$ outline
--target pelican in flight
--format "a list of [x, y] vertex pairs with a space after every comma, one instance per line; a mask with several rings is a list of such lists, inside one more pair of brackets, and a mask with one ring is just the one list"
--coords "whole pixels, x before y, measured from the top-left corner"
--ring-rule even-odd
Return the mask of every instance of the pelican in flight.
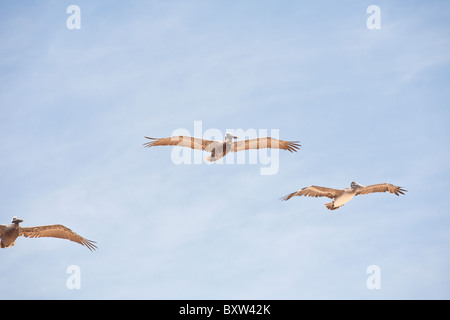
[[338, 189], [326, 188], [328, 187], [312, 186], [306, 187], [296, 192], [294, 192], [282, 198], [281, 200], [286, 201], [295, 196], [323, 197], [327, 197], [334, 200], [331, 202], [324, 205], [330, 210], [335, 210], [342, 206], [353, 198], [354, 196], [379, 192], [389, 192], [398, 196], [405, 193], [407, 190], [397, 186], [387, 183], [376, 184], [367, 186], [364, 186], [356, 182], [351, 182], [351, 188]]
[[59, 224], [55, 225], [51, 225], [31, 227], [22, 227], [18, 225], [24, 221], [14, 216], [10, 225], [0, 225], [0, 247], [5, 248], [14, 246], [16, 239], [20, 236], [33, 238], [40, 237], [51, 237], [71, 240], [85, 246], [91, 251], [97, 248], [94, 244], [95, 242], [84, 238], [64, 226]]
[[206, 158], [207, 161], [212, 162], [216, 161], [222, 158], [230, 152], [236, 152], [251, 149], [274, 148], [285, 150], [292, 152], [296, 152], [301, 145], [296, 141], [288, 141], [280, 140], [268, 137], [244, 140], [240, 141], [232, 141], [239, 138], [228, 132], [227, 132], [223, 141], [215, 141], [203, 139], [184, 136], [176, 136], [158, 139], [154, 138], [144, 137], [153, 141], [144, 143], [144, 147], [163, 146], [173, 146], [190, 147], [188, 148], [203, 150], [211, 153], [211, 155]]

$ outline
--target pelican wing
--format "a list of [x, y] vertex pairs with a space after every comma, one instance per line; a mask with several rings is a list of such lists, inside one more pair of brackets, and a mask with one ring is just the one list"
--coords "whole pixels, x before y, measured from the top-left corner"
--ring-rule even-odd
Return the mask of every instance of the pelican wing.
[[5, 225], [0, 225], [0, 239], [2, 237], [4, 230], [7, 226]]
[[159, 146], [175, 146], [188, 147], [194, 149], [204, 150], [209, 151], [208, 146], [215, 141], [203, 139], [184, 136], [175, 136], [171, 137], [158, 139], [156, 138], [144, 137], [153, 141], [142, 144], [146, 147]]
[[408, 191], [400, 187], [387, 183], [380, 183], [382, 184], [377, 184], [366, 186], [363, 188], [358, 188], [356, 192], [356, 195], [373, 193], [380, 192], [389, 192], [394, 194], [398, 196], [401, 194], [405, 194], [403, 193]]
[[274, 148], [280, 149], [287, 150], [291, 152], [295, 152], [299, 149], [301, 145], [296, 141], [288, 141], [280, 140], [268, 137], [262, 138], [250, 139], [239, 141], [233, 143], [232, 150], [236, 152], [251, 149]]
[[96, 249], [97, 247], [94, 245], [95, 241], [88, 240], [80, 236], [68, 228], [62, 225], [45, 225], [47, 226], [25, 227], [20, 227], [19, 235], [22, 236], [31, 238], [48, 237], [58, 238], [62, 239], [66, 239], [80, 244], [87, 247], [91, 251]]
[[331, 199], [333, 199], [343, 193], [343, 190], [329, 188], [317, 186], [310, 186], [302, 189], [298, 191], [285, 196], [280, 200], [286, 201], [288, 200], [294, 196], [299, 196], [320, 197], [327, 197]]

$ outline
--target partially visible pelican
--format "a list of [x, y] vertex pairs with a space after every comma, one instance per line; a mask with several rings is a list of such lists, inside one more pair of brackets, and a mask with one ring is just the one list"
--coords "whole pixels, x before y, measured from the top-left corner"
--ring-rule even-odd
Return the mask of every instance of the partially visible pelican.
[[91, 251], [97, 248], [94, 244], [95, 242], [84, 238], [62, 225], [51, 225], [31, 227], [20, 227], [19, 224], [24, 221], [14, 216], [10, 225], [0, 225], [0, 247], [5, 248], [14, 246], [16, 239], [20, 236], [33, 238], [40, 237], [51, 237], [71, 240], [85, 246]]
[[158, 139], [154, 138], [144, 137], [154, 141], [144, 143], [144, 147], [163, 146], [173, 146], [190, 147], [188, 148], [203, 150], [211, 153], [211, 155], [206, 158], [207, 161], [212, 162], [216, 161], [222, 158], [230, 152], [236, 152], [251, 149], [274, 148], [296, 152], [300, 146], [297, 141], [288, 141], [280, 140], [268, 137], [244, 140], [233, 142], [233, 139], [239, 139], [231, 133], [227, 132], [223, 141], [215, 141], [203, 139], [184, 136], [176, 136]]
[[354, 196], [378, 192], [389, 192], [399, 196], [399, 194], [404, 194], [407, 190], [397, 186], [387, 183], [376, 184], [367, 186], [364, 186], [356, 182], [351, 182], [351, 188], [335, 189], [317, 186], [312, 186], [306, 187], [296, 192], [294, 192], [282, 198], [281, 200], [286, 201], [295, 196], [325, 197], [332, 199], [334, 200], [330, 203], [325, 204], [329, 210], [335, 210], [342, 206], [353, 198]]

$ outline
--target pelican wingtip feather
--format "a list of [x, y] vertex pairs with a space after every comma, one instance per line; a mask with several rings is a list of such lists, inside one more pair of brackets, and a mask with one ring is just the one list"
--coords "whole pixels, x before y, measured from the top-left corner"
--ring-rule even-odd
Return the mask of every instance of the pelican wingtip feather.
[[280, 201], [287, 201], [293, 197], [296, 193], [297, 192], [292, 192], [294, 193], [291, 193], [280, 198]]
[[404, 195], [405, 193], [403, 192], [407, 192], [409, 191], [403, 188], [404, 187], [399, 187], [397, 191], [399, 191], [397, 192]]
[[144, 143], [143, 146], [147, 148], [148, 148], [152, 147], [157, 140], [158, 140], [157, 138], [153, 138], [145, 136], [146, 139], [152, 140], [152, 141]]
[[296, 152], [300, 149], [301, 145], [300, 145], [299, 141], [288, 141], [287, 143], [286, 150], [290, 151], [291, 152]]

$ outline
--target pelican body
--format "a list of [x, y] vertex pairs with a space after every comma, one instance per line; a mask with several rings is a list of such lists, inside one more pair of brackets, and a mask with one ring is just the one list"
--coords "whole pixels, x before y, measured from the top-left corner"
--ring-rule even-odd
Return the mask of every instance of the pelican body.
[[2, 232], [0, 246], [1, 248], [5, 248], [14, 246], [15, 242], [19, 235], [19, 223], [23, 222], [23, 220], [13, 217], [11, 224], [7, 225]]
[[207, 161], [212, 162], [219, 160], [227, 155], [232, 149], [233, 143], [233, 139], [237, 139], [239, 138], [235, 136], [230, 133], [226, 133], [224, 141], [220, 141], [214, 142], [211, 145], [211, 155], [207, 157], [206, 158]]
[[356, 182], [352, 182], [350, 188], [343, 188], [342, 193], [334, 198], [333, 202], [325, 204], [329, 210], [334, 210], [342, 206], [346, 203], [348, 202], [356, 195], [358, 188], [363, 188], [365, 187]]

